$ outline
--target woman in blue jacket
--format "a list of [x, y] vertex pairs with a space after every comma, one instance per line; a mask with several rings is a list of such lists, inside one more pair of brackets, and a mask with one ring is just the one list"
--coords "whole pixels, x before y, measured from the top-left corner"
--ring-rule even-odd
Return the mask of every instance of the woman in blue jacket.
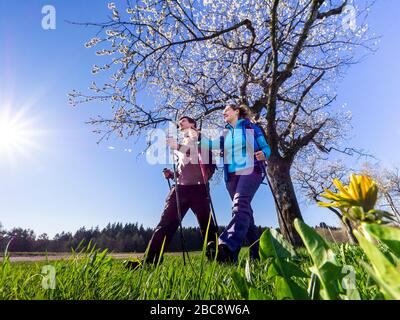
[[[237, 262], [239, 252], [246, 238], [251, 243], [250, 252], [250, 259], [257, 259], [259, 256], [259, 244], [258, 246], [259, 235], [257, 227], [255, 226], [251, 202], [264, 177], [265, 169], [265, 160], [269, 157], [271, 152], [263, 133], [262, 129], [251, 121], [251, 113], [248, 107], [244, 105], [237, 105], [231, 104], [226, 107], [223, 112], [224, 121], [226, 125], [223, 135], [218, 140], [210, 140], [202, 138], [201, 143], [202, 147], [207, 147], [214, 150], [222, 149], [224, 162], [224, 174], [226, 186], [232, 200], [232, 219], [229, 224], [220, 236], [218, 240], [218, 253], [217, 260], [221, 262], [230, 261]], [[209, 258], [213, 257], [216, 246], [215, 242], [210, 242], [207, 247], [207, 254]]]

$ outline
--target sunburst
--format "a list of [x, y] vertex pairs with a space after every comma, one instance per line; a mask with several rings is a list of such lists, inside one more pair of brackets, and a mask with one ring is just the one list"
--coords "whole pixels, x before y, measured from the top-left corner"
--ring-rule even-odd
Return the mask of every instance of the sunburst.
[[6, 159], [10, 164], [14, 165], [18, 157], [22, 155], [26, 157], [31, 155], [31, 152], [39, 147], [36, 138], [39, 132], [35, 127], [35, 119], [31, 117], [29, 118], [26, 113], [26, 109], [21, 109], [13, 113], [11, 107], [4, 107], [3, 111], [0, 108], [0, 162]]

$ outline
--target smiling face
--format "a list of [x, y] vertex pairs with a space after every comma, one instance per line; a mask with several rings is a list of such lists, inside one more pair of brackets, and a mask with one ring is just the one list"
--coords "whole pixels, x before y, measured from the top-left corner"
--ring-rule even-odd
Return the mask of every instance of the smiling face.
[[190, 122], [189, 121], [187, 118], [184, 118], [180, 119], [178, 124], [179, 128], [179, 130], [184, 131], [191, 128], [194, 128], [194, 124]]
[[227, 123], [232, 123], [238, 120], [239, 116], [239, 110], [235, 110], [229, 106], [228, 106], [224, 108], [223, 114], [224, 122]]

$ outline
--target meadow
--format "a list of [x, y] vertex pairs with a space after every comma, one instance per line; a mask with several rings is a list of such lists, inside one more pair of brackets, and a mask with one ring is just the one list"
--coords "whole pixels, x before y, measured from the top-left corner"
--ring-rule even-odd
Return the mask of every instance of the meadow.
[[[230, 300], [235, 299], [280, 299], [275, 281], [268, 273], [272, 260], [252, 262], [248, 261], [248, 248], [242, 249], [238, 265], [226, 264], [220, 264], [214, 261], [208, 262], [202, 252], [190, 253], [190, 260], [186, 259], [186, 266], [183, 265], [182, 255], [167, 255], [163, 263], [157, 266], [146, 266], [140, 270], [132, 271], [125, 269], [123, 260], [112, 258], [106, 251], [100, 252], [94, 248], [90, 248], [74, 253], [68, 260], [35, 262], [16, 262], [12, 263], [6, 259], [2, 262], [0, 272], [0, 299], [71, 299], [75, 300], [90, 299], [124, 300], [141, 299], [212, 299]], [[374, 285], [370, 285], [370, 280], [368, 275], [360, 265], [359, 260], [366, 259], [359, 247], [346, 244], [333, 245], [333, 250], [337, 254], [338, 260], [355, 268], [356, 285], [362, 299], [372, 299], [377, 297], [378, 290]], [[307, 274], [312, 263], [304, 249], [298, 249], [296, 261], [302, 270]], [[49, 277], [52, 273], [42, 269], [49, 265], [55, 268], [55, 286], [52, 290]], [[303, 284], [300, 279], [299, 285]]]
[[6, 248], [4, 257], [0, 265], [0, 299], [123, 300], [151, 299], [156, 300], [235, 300], [239, 299], [270, 300], [274, 299], [315, 300], [366, 300], [377, 299], [400, 300], [400, 228], [393, 223], [394, 218], [392, 214], [375, 208], [378, 192], [375, 182], [370, 177], [352, 175], [348, 186], [343, 186], [339, 180], [334, 180], [338, 193], [326, 189], [325, 199], [334, 201], [319, 204], [325, 206], [332, 206], [340, 209], [345, 217], [351, 221], [356, 227], [353, 232], [359, 244], [353, 246], [348, 243], [330, 243], [313, 228], [296, 218], [294, 226], [305, 247], [294, 248], [276, 229], [265, 229], [259, 240], [260, 260], [252, 262], [248, 258], [248, 248], [242, 249], [237, 264], [219, 264], [216, 259], [209, 261], [206, 257], [206, 243], [203, 244], [203, 250], [187, 257], [185, 266], [181, 255], [167, 256], [161, 264], [145, 265], [134, 271], [125, 268], [123, 261], [114, 258], [108, 254], [107, 250], [101, 251], [90, 243], [79, 251], [73, 251], [71, 256], [64, 260], [35, 263], [12, 263]]

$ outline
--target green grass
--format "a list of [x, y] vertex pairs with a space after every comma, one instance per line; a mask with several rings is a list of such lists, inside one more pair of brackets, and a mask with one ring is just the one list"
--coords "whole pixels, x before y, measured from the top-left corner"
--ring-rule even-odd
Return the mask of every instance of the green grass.
[[[215, 262], [208, 262], [202, 253], [194, 253], [190, 255], [190, 263], [183, 267], [182, 256], [166, 256], [164, 261], [161, 265], [154, 267], [148, 266], [138, 271], [133, 272], [125, 269], [122, 261], [113, 258], [92, 248], [88, 248], [84, 252], [76, 253], [68, 260], [41, 262], [19, 262], [11, 263], [6, 259], [0, 263], [0, 299], [4, 300], [11, 299], [105, 299], [109, 300], [154, 299], [219, 299], [226, 300], [243, 298], [243, 291], [240, 285], [233, 280], [233, 275], [238, 273], [242, 274], [250, 286], [276, 300], [274, 282], [268, 276], [267, 271], [270, 261], [258, 262], [247, 262], [248, 250], [242, 249], [238, 265], [219, 264]], [[376, 295], [377, 290], [360, 264], [360, 260], [366, 260], [359, 247], [346, 245], [333, 246], [335, 252], [342, 263], [353, 266], [356, 273], [356, 283], [362, 299], [371, 299]], [[50, 265], [55, 268], [56, 276], [56, 289], [43, 289], [42, 284], [44, 276], [41, 268], [46, 265]], [[309, 256], [302, 250], [298, 250], [298, 257], [296, 262], [305, 273], [310, 274], [308, 268], [312, 265]]]

